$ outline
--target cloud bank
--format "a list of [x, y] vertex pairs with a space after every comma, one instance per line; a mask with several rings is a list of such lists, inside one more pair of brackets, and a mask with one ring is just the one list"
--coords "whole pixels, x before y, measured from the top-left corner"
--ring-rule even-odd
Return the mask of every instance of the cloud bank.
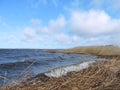
[[87, 11], [74, 11], [71, 13], [70, 24], [73, 34], [75, 32], [79, 33], [83, 35], [95, 35], [106, 34], [113, 33], [119, 31], [120, 25], [120, 19], [114, 19], [109, 16], [106, 12], [98, 10], [91, 10]]
[[[65, 0], [24, 0], [26, 1], [20, 3], [16, 2], [15, 1], [16, 5], [13, 7], [11, 7], [12, 3], [11, 2], [10, 6], [8, 2], [4, 2], [2, 6], [5, 9], [1, 9], [0, 20], [0, 41], [4, 43], [0, 46], [1, 47], [17, 47], [44, 48], [66, 48], [78, 46], [93, 45], [101, 45], [112, 44], [119, 45], [120, 47], [120, 39], [119, 41], [120, 35], [120, 0], [69, 0], [69, 2]], [[10, 11], [10, 15], [5, 15], [9, 12], [6, 11]], [[5, 8], [6, 5], [11, 8]], [[23, 13], [25, 14], [20, 14]]]
[[[40, 21], [42, 20], [36, 19], [35, 20], [33, 19], [31, 20], [32, 24], [31, 25], [24, 28], [24, 36], [26, 40], [24, 41], [30, 41], [35, 40], [42, 41], [42, 42], [44, 45], [46, 41], [49, 41], [49, 44], [52, 45], [52, 43], [56, 43], [56, 45], [77, 45], [82, 45], [82, 44], [86, 45], [109, 44], [114, 44], [111, 42], [115, 42], [116, 40], [114, 39], [113, 41], [112, 37], [116, 38], [119, 38], [119, 35], [117, 35], [117, 37], [115, 35], [120, 32], [119, 27], [120, 29], [120, 19], [117, 19], [113, 18], [106, 13], [105, 11], [101, 10], [95, 10], [91, 9], [93, 10], [83, 11], [72, 11], [70, 12], [70, 16], [68, 19], [63, 15], [58, 16], [56, 19], [50, 19], [47, 26], [41, 26]], [[120, 40], [118, 41], [119, 43], [120, 41]]]

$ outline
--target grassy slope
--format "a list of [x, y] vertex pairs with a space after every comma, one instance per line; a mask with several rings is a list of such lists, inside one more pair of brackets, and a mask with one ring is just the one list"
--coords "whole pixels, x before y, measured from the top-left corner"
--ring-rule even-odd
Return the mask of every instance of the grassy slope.
[[[102, 55], [120, 55], [120, 48], [115, 46], [110, 46], [112, 45], [108, 46], [93, 46], [81, 47], [71, 48], [73, 49], [61, 50], [61, 51], [65, 53], [77, 53], [80, 54], [78, 53], [82, 54], [80, 53], [84, 54], [88, 53], [89, 54]], [[60, 50], [59, 49], [59, 51], [60, 51]]]
[[[79, 72], [72, 72], [70, 73], [66, 76], [59, 78], [51, 78], [47, 81], [49, 82], [39, 83], [37, 85], [21, 86], [20, 85], [12, 87], [10, 86], [3, 89], [4, 90], [38, 90], [120, 90], [120, 60], [115, 58], [107, 61], [98, 62], [93, 65], [90, 67]], [[59, 51], [57, 52], [72, 53], [85, 53], [98, 55], [105, 56], [119, 56], [120, 54], [120, 48], [112, 46], [103, 46], [97, 47], [93, 46], [95, 47], [79, 47], [71, 49]]]
[[52, 51], [49, 52], [60, 52], [69, 54], [70, 53], [84, 54], [90, 54], [102, 57], [109, 58], [120, 58], [120, 48], [116, 46], [108, 45], [110, 46], [94, 46], [80, 47], [73, 48], [64, 50], [60, 50], [54, 51], [56, 50]]

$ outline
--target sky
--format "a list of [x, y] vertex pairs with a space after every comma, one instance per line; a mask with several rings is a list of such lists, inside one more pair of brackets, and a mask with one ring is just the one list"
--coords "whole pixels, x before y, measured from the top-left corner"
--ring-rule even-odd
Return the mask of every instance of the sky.
[[79, 46], [93, 46], [100, 45], [115, 45], [120, 46], [120, 0], [0, 0], [0, 48], [30, 48], [51, 49], [56, 49], [69, 48]]

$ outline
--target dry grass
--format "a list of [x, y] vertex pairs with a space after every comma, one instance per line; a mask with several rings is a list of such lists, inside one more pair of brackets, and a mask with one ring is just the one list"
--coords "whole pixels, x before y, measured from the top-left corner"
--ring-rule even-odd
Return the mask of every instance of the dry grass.
[[64, 50], [59, 50], [58, 52], [68, 53], [72, 53], [85, 54], [89, 54], [102, 55], [120, 55], [120, 48], [116, 46], [108, 45], [110, 46], [92, 46], [82, 47], [78, 47]]
[[83, 70], [79, 72], [72, 72], [67, 74], [69, 75], [65, 76], [64, 76], [60, 78], [50, 78], [47, 82], [41, 83], [39, 83], [35, 85], [22, 86], [22, 85], [13, 86], [13, 87], [11, 86], [3, 88], [1, 89], [6, 90], [120, 90], [120, 60], [110, 60], [108, 61], [104, 61], [96, 63], [88, 68]]
[[48, 50], [48, 52], [57, 53], [55, 52], [60, 52], [68, 54], [72, 53], [81, 54], [90, 54], [95, 55], [100, 57], [111, 58], [120, 58], [120, 48], [116, 46], [109, 45], [107, 46], [93, 46], [79, 47], [69, 49], [61, 50]]
[[[115, 58], [110, 60], [98, 62], [94, 64], [88, 68], [83, 70], [79, 72], [73, 72], [69, 73], [65, 76], [58, 78], [51, 78], [46, 82], [40, 82], [34, 85], [25, 85], [21, 84], [17, 85], [11, 85], [4, 87], [0, 88], [3, 90], [120, 90], [120, 60], [119, 58], [117, 59]], [[97, 47], [93, 46], [95, 47], [80, 47], [64, 50], [56, 50], [58, 51], [52, 50], [52, 52], [75, 53], [90, 54], [91, 54], [103, 56], [109, 56], [107, 57], [114, 56], [119, 56], [120, 54], [120, 49], [119, 47], [111, 46], [101, 46]], [[39, 75], [38, 78], [40, 78]]]

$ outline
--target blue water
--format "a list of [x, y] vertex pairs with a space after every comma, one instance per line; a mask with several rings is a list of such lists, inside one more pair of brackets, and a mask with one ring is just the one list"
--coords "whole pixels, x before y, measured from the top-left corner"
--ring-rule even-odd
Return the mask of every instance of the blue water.
[[37, 74], [46, 72], [52, 69], [64, 66], [66, 66], [79, 63], [81, 62], [95, 60], [101, 60], [99, 59], [95, 56], [80, 54], [70, 54], [56, 53], [52, 53], [44, 52], [43, 50], [37, 49], [32, 49], [34, 50], [30, 49], [1, 49], [0, 52], [0, 76], [4, 76], [0, 78], [0, 84], [3, 84], [3, 80], [4, 82], [5, 80], [6, 79], [2, 78], [5, 77], [11, 80], [14, 79], [20, 78], [21, 76], [27, 72], [27, 73], [29, 72], [32, 76], [37, 75]]

